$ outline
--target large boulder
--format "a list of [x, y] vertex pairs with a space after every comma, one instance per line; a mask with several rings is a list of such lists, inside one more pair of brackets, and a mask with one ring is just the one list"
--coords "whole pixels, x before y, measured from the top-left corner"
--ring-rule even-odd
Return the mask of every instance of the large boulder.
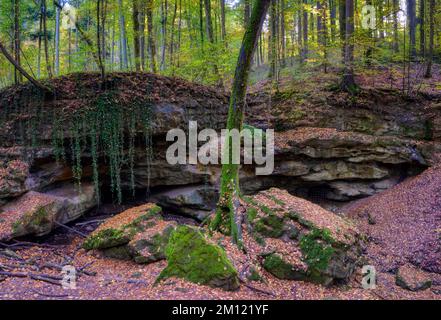
[[253, 196], [245, 198], [243, 205], [246, 207], [247, 213], [248, 226], [250, 233], [262, 246], [263, 266], [268, 272], [281, 279], [300, 279], [323, 283], [327, 285], [340, 280], [347, 280], [354, 271], [361, 255], [361, 235], [353, 223], [347, 219], [326, 210], [308, 201], [290, 195], [287, 191], [273, 188]]
[[157, 194], [155, 198], [160, 205], [173, 211], [196, 219], [201, 221], [208, 217], [215, 206], [217, 201], [218, 195], [217, 189], [209, 185], [199, 185], [197, 186], [191, 186], [174, 189]]
[[84, 241], [83, 246], [86, 250], [98, 249], [102, 251], [106, 257], [128, 260], [134, 260], [137, 264], [150, 263], [165, 259], [165, 248], [167, 244], [171, 233], [176, 228], [176, 222], [172, 221], [164, 221], [160, 214], [162, 209], [159, 206], [149, 203], [144, 205], [132, 208], [109, 219], [101, 225]]
[[193, 227], [187, 226], [179, 226], [172, 234], [166, 249], [167, 267], [163, 270], [158, 278], [158, 281], [166, 278], [173, 277], [183, 278], [194, 283], [216, 287], [226, 290], [236, 290], [239, 286], [239, 280], [238, 273], [226, 255], [225, 251], [221, 247], [216, 244], [211, 242], [201, 231]]
[[78, 218], [96, 205], [95, 187], [91, 184], [82, 184], [80, 189], [76, 185], [67, 184], [50, 191], [43, 193], [32, 191], [28, 192], [22, 196], [0, 208], [0, 240], [9, 240], [17, 237], [29, 235], [42, 236], [48, 234], [60, 224], [65, 224]]
[[29, 172], [29, 167], [27, 163], [19, 160], [5, 161], [0, 161], [0, 199], [11, 198], [16, 197], [25, 193], [28, 189], [26, 182]]

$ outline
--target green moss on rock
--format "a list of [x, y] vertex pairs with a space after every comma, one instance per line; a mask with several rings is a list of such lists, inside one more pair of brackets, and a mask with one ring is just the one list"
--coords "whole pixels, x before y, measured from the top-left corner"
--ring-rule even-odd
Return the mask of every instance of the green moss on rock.
[[84, 241], [83, 246], [86, 250], [99, 249], [104, 249], [124, 245], [130, 242], [136, 234], [154, 226], [158, 222], [155, 219], [162, 210], [159, 206], [151, 204], [148, 204], [130, 209], [108, 220], [96, 230]]
[[237, 271], [227, 257], [225, 252], [220, 246], [210, 243], [198, 229], [187, 226], [179, 226], [171, 235], [166, 250], [166, 258], [168, 262], [168, 266], [163, 270], [158, 278], [158, 281], [171, 277], [179, 277], [198, 284], [208, 285], [214, 287], [219, 287], [225, 290], [236, 290], [239, 286], [239, 280]]
[[300, 242], [300, 248], [302, 252], [305, 263], [308, 265], [308, 271], [312, 274], [318, 273], [327, 269], [332, 256], [336, 250], [332, 246], [333, 239], [330, 235], [329, 231], [325, 230], [318, 229], [314, 229], [309, 233], [303, 236]]
[[87, 238], [83, 244], [83, 246], [86, 250], [97, 249], [104, 249], [118, 246], [126, 244], [130, 241], [131, 236], [130, 233], [127, 233], [128, 230], [124, 230], [109, 228], [111, 229], [105, 229]]
[[302, 270], [298, 270], [292, 265], [285, 261], [280, 255], [276, 253], [272, 253], [266, 257], [263, 263], [263, 268], [276, 277], [280, 279], [289, 280], [304, 280], [306, 276], [305, 272]]

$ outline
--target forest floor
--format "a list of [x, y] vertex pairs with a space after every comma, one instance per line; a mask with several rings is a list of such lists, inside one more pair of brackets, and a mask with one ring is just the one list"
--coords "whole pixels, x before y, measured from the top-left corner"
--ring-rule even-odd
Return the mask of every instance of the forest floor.
[[[239, 290], [230, 292], [194, 284], [178, 279], [169, 279], [155, 285], [156, 278], [166, 265], [165, 261], [144, 265], [104, 257], [100, 252], [82, 250], [83, 235], [91, 232], [103, 221], [105, 206], [99, 216], [91, 216], [71, 224], [71, 229], [58, 229], [55, 233], [36, 243], [18, 241], [5, 245], [9, 248], [0, 252], [0, 267], [8, 272], [0, 276], [0, 299], [189, 299], [254, 299], [258, 300], [271, 299], [320, 299], [332, 300], [343, 299], [373, 299], [377, 300], [390, 299], [440, 299], [441, 289], [441, 277], [439, 271], [439, 248], [438, 239], [428, 239], [426, 231], [439, 228], [441, 205], [439, 196], [441, 183], [441, 168], [437, 167], [426, 171], [418, 177], [411, 178], [381, 194], [355, 202], [344, 208], [367, 236], [366, 262], [377, 267], [377, 286], [373, 289], [363, 289], [361, 285], [362, 277], [360, 268], [349, 282], [328, 287], [301, 281], [279, 280], [262, 269], [263, 281], [243, 283]], [[404, 289], [395, 284], [395, 270], [406, 262], [420, 265], [434, 273], [424, 272], [424, 276], [432, 279], [433, 283], [431, 289], [415, 292]], [[63, 289], [60, 281], [62, 277], [60, 270], [65, 265], [74, 266], [77, 272], [76, 288]], [[227, 252], [234, 262], [244, 258], [230, 248]], [[169, 215], [166, 219], [184, 219]]]

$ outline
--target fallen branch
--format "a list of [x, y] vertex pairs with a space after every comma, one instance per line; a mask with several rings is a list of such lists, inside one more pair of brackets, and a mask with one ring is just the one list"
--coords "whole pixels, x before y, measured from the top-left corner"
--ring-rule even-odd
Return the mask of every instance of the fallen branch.
[[22, 278], [26, 278], [28, 277], [34, 280], [47, 282], [56, 285], [60, 285], [61, 287], [61, 283], [62, 277], [49, 275], [45, 274], [38, 274], [22, 272], [16, 272], [0, 271], [0, 276], [15, 277]]
[[87, 238], [87, 235], [66, 225], [60, 223], [56, 221], [54, 221], [54, 225], [55, 223], [56, 225], [64, 228], [81, 236], [85, 238]]
[[14, 65], [15, 69], [18, 71], [27, 79], [34, 85], [41, 90], [48, 93], [52, 93], [54, 91], [53, 90], [46, 86], [45, 86], [39, 82], [26, 72], [9, 53], [0, 41], [0, 50], [9, 62]]
[[36, 290], [32, 288], [30, 288], [32, 292], [33, 292], [42, 296], [56, 298], [60, 298], [67, 297], [70, 295], [66, 294], [57, 294], [43, 293]]
[[276, 295], [273, 293], [272, 292], [257, 288], [249, 284], [243, 279], [239, 277], [239, 281], [246, 287], [250, 289], [259, 293], [265, 294], [268, 295], [275, 297]]

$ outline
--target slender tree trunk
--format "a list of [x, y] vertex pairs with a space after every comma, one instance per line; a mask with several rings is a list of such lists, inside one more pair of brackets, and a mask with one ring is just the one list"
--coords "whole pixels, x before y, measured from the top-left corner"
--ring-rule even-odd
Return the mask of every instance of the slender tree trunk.
[[220, 0], [221, 18], [221, 37], [222, 41], [225, 41], [226, 39], [226, 24], [225, 7], [225, 0]]
[[331, 42], [335, 42], [336, 38], [336, 1], [338, 0], [329, 0], [330, 15], [331, 33], [331, 39], [330, 37]]
[[44, 42], [45, 54], [46, 66], [49, 79], [50, 78], [52, 78], [52, 73], [50, 61], [49, 56], [49, 49], [47, 27], [47, 11], [46, 0], [42, 0], [42, 7], [43, 13], [42, 11], [43, 20], [43, 24]]
[[[308, 12], [303, 7], [303, 40], [302, 57], [302, 61], [306, 60], [308, 56], [308, 50], [309, 52], [308, 45]], [[307, 6], [308, 0], [303, 0], [303, 4]]]
[[346, 29], [344, 51], [345, 51], [344, 60], [344, 71], [342, 83], [342, 90], [352, 93], [354, 93], [357, 88], [354, 77], [353, 65], [354, 57], [354, 44], [353, 40], [354, 26], [354, 0], [346, 0], [346, 11], [345, 9], [346, 17]]
[[55, 75], [59, 75], [60, 69], [60, 19], [61, 9], [58, 7], [56, 7], [56, 15], [55, 34], [55, 62], [54, 71]]
[[[299, 53], [300, 60], [304, 59], [303, 58], [303, 40], [302, 42], [303, 37], [302, 20], [302, 11], [301, 6], [298, 11], [297, 22], [297, 38]], [[299, 0], [299, 4], [301, 5], [301, 1], [303, 0]]]
[[163, 0], [161, 4], [161, 30], [162, 40], [161, 53], [161, 57], [160, 70], [164, 70], [166, 67], [166, 60], [167, 40], [167, 20], [168, 2], [167, 0]]
[[285, 36], [286, 32], [285, 9], [286, 11], [285, 4], [285, 0], [279, 0], [280, 2], [280, 29], [281, 49], [281, 67], [285, 67], [286, 63], [286, 40]]
[[0, 51], [5, 57], [15, 68], [20, 73], [34, 85], [41, 90], [48, 93], [51, 93], [52, 91], [51, 89], [43, 85], [26, 72], [17, 62], [14, 58], [7, 50], [4, 45], [0, 42]]
[[[271, 0], [255, 0], [252, 11], [252, 14], [243, 39], [236, 68], [230, 101], [227, 124], [227, 129], [235, 129], [242, 130], [244, 113], [246, 104], [246, 94], [250, 68], [252, 59], [262, 27]], [[231, 234], [233, 242], [242, 248], [241, 221], [238, 211], [240, 191], [239, 182], [239, 165], [235, 164], [223, 164], [222, 169], [220, 196], [215, 217], [210, 226], [212, 230], [218, 230], [227, 234]], [[231, 148], [232, 142], [231, 135], [226, 137]], [[228, 150], [223, 151], [228, 153]]]
[[250, 0], [244, 0], [244, 28], [245, 30], [249, 22], [250, 18], [251, 11]]
[[[346, 34], [346, 0], [338, 0], [339, 2], [339, 28], [340, 40], [343, 44], [345, 42]], [[342, 53], [343, 61], [344, 63], [345, 50], [345, 46], [342, 47]]]
[[431, 78], [432, 76], [432, 65], [434, 50], [434, 45], [435, 23], [435, 0], [430, 0], [429, 7], [430, 5], [429, 12], [429, 29], [430, 27], [429, 34], [429, 50], [427, 58], [427, 67], [425, 75], [426, 78]]
[[150, 68], [151, 72], [156, 73], [157, 73], [156, 56], [156, 47], [154, 38], [153, 21], [153, 0], [147, 0], [147, 4], [146, 11], [147, 17], [148, 39], [148, 44], [150, 59]]
[[133, 40], [135, 68], [137, 72], [141, 70], [141, 60], [140, 55], [141, 57], [140, 46], [140, 32], [139, 15], [140, 5], [139, 0], [133, 0], [133, 9], [132, 13], [133, 29]]
[[[209, 0], [204, 0], [205, 9], [206, 25], [206, 31], [208, 38], [209, 41], [211, 45], [210, 51], [214, 54], [214, 49], [215, 41], [213, 31], [212, 21], [211, 10], [211, 1]], [[223, 87], [223, 83], [219, 69], [216, 62], [214, 62], [213, 66], [214, 72], [218, 77], [218, 81], [217, 85], [220, 87]]]
[[204, 47], [204, 30], [203, 17], [203, 13], [204, 7], [203, 0], [199, 0], [199, 28], [201, 45], [202, 51]]
[[[21, 41], [20, 20], [20, 1], [18, 0], [14, 0], [14, 48], [15, 60], [18, 66], [21, 66]], [[19, 71], [17, 67], [15, 67], [14, 76], [15, 82], [16, 84], [21, 82], [22, 80], [22, 75]]]
[[175, 0], [174, 4], [174, 8], [171, 25], [171, 37], [169, 49], [169, 53], [170, 57], [169, 56], [170, 64], [173, 68], [174, 64], [174, 49], [175, 45], [174, 41], [175, 35], [175, 23], [177, 15], [178, 0]]
[[37, 63], [37, 78], [40, 78], [41, 76], [41, 54], [42, 40], [43, 26], [42, 9], [42, 5], [40, 2], [39, 13], [39, 24], [38, 43]]
[[125, 70], [129, 69], [128, 68], [128, 64], [127, 45], [127, 41], [125, 24], [125, 20], [122, 3], [122, 0], [118, 0], [119, 19], [120, 31], [120, 39], [121, 53], [120, 51], [121, 56], [122, 68]]
[[407, 2], [407, 21], [409, 33], [410, 43], [410, 58], [413, 59], [416, 57], [416, 5], [415, 0], [406, 0]]
[[426, 0], [420, 0], [419, 15], [420, 35], [420, 55], [423, 57], [425, 57], [425, 1], [428, 1]]
[[100, 70], [101, 76], [101, 81], [104, 82], [105, 76], [105, 70], [103, 62], [103, 55], [102, 40], [101, 40], [103, 35], [102, 32], [103, 27], [104, 29], [103, 22], [103, 16], [101, 11], [103, 11], [104, 10], [103, 3], [104, 0], [97, 0], [97, 7], [96, 11], [97, 17], [97, 33], [96, 31], [97, 36], [98, 62], [98, 66]]
[[139, 33], [140, 49], [140, 58], [141, 62], [140, 62], [142, 70], [146, 70], [146, 39], [145, 35], [146, 27], [146, 0], [141, 0], [141, 4], [139, 16], [139, 23], [140, 29]]
[[384, 13], [383, 0], [379, 0], [378, 3], [378, 10], [377, 8], [378, 15], [377, 22], [380, 40], [385, 38], [384, 19]]
[[268, 78], [272, 80], [273, 84], [275, 83], [277, 74], [277, 22], [276, 24], [277, 18], [277, 0], [271, 0], [270, 9], [269, 26], [270, 30], [269, 53], [270, 68]]
[[323, 30], [324, 26], [323, 21], [323, 7], [321, 1], [322, 0], [318, 0], [317, 3], [317, 34], [318, 44], [322, 46], [323, 46], [323, 35], [324, 37]]
[[399, 0], [393, 0], [393, 50], [396, 54], [397, 53], [399, 52], [399, 48], [398, 29], [398, 14], [400, 7]]

